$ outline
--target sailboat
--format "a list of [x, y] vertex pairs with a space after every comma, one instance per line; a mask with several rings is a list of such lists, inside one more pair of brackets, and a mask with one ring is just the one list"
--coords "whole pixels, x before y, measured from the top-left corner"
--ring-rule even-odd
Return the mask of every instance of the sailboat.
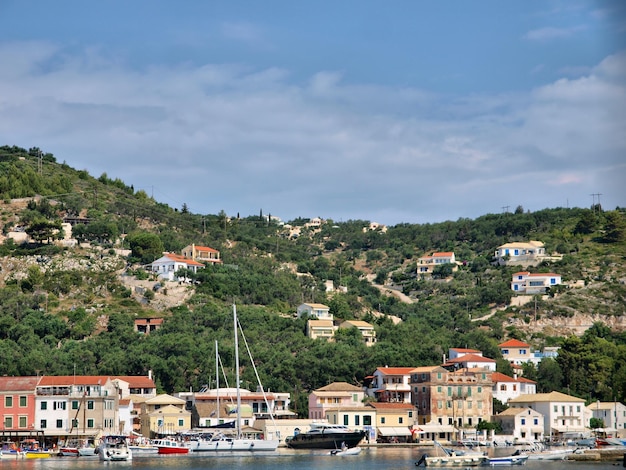
[[[236, 384], [237, 401], [236, 404], [236, 433], [234, 437], [219, 432], [214, 434], [208, 438], [200, 438], [188, 441], [187, 445], [191, 452], [240, 451], [262, 452], [275, 451], [279, 443], [279, 439], [261, 439], [243, 438], [241, 428], [241, 405], [240, 382], [239, 355], [239, 325], [237, 317], [236, 306], [233, 305], [234, 332], [235, 346]], [[219, 409], [219, 371], [218, 373], [217, 387], [218, 399], [218, 411]], [[216, 358], [218, 356], [216, 343]], [[256, 368], [253, 361], [253, 365], [256, 373]], [[257, 379], [260, 381], [257, 373]]]

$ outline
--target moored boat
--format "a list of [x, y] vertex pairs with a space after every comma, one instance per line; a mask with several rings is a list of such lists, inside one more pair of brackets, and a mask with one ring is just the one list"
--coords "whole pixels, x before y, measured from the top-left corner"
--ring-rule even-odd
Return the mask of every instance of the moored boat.
[[129, 447], [127, 437], [122, 435], [106, 435], [101, 438], [98, 454], [101, 461], [127, 461], [132, 460], [132, 452]]
[[158, 450], [158, 454], [164, 454], [168, 455], [173, 454], [185, 454], [189, 453], [189, 448], [185, 446], [181, 442], [171, 439], [164, 438], [166, 439], [157, 439], [153, 441], [153, 446], [157, 447]]
[[525, 465], [528, 459], [528, 455], [512, 455], [510, 456], [489, 458], [487, 465], [492, 467], [497, 466], [510, 466]]
[[361, 447], [348, 447], [344, 444], [343, 443], [340, 449], [331, 450], [329, 455], [340, 456], [340, 457], [347, 456], [356, 455], [360, 454], [361, 450], [362, 450]]
[[360, 430], [353, 430], [343, 425], [337, 425], [325, 423], [312, 423], [309, 431], [286, 438], [285, 442], [288, 447], [295, 449], [330, 449], [335, 450], [341, 448], [343, 442], [349, 448], [356, 447], [366, 436], [366, 431]]
[[485, 454], [472, 452], [470, 453], [458, 452], [445, 448], [435, 441], [435, 449], [439, 455], [431, 456], [427, 454], [423, 454], [421, 458], [414, 464], [417, 466], [421, 466], [439, 468], [455, 468], [460, 467], [465, 468], [472, 467], [476, 467], [488, 465], [489, 459]]

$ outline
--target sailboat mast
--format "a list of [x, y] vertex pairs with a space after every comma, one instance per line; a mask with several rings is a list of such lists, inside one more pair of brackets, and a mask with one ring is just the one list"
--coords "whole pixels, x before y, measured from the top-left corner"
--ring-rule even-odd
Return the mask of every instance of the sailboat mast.
[[220, 417], [220, 413], [219, 390], [219, 361], [218, 346], [218, 342], [219, 341], [215, 340], [215, 353], [216, 375], [216, 393], [217, 413], [216, 411], [217, 419], [217, 423], [219, 426]]
[[237, 435], [238, 439], [241, 435], [241, 406], [240, 383], [239, 353], [238, 350], [238, 325], [236, 309], [236, 305], [233, 304], [234, 329], [235, 351], [236, 375], [237, 406], [236, 410], [237, 414], [237, 421], [236, 423]]

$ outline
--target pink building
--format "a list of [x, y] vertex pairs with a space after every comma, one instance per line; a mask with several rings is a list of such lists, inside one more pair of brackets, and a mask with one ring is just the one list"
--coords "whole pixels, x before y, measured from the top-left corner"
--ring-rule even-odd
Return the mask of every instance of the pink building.
[[0, 377], [0, 415], [3, 419], [0, 423], [0, 430], [32, 430], [36, 429], [35, 416], [35, 391], [40, 379], [39, 377]]

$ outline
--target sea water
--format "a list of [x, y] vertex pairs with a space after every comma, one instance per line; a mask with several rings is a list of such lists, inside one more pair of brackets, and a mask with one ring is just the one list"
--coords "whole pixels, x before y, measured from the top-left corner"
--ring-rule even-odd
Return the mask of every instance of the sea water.
[[[412, 448], [363, 448], [361, 454], [341, 457], [329, 455], [329, 451], [319, 450], [304, 451], [300, 450], [280, 449], [276, 452], [258, 454], [240, 453], [197, 454], [143, 457], [137, 457], [129, 462], [100, 462], [97, 458], [71, 457], [54, 457], [47, 459], [19, 460], [0, 460], [0, 470], [8, 469], [49, 470], [66, 469], [73, 470], [127, 468], [158, 470], [240, 469], [251, 470], [315, 470], [334, 469], [349, 470], [416, 469], [415, 463], [421, 456], [423, 450]], [[622, 468], [622, 461], [604, 462], [598, 463], [567, 461], [529, 461], [523, 469], [532, 470], [556, 470], [561, 469], [584, 470], [601, 470]]]

